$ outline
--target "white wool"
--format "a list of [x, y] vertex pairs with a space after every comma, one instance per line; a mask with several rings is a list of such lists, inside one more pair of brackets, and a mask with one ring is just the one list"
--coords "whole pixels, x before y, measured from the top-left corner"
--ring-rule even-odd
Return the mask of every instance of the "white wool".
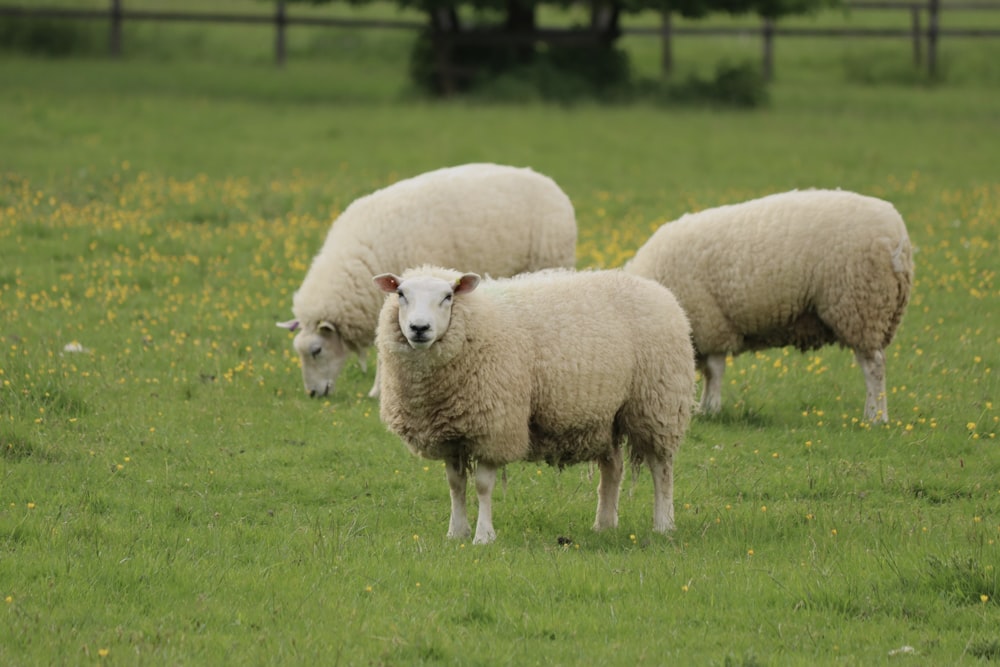
[[687, 319], [669, 291], [654, 282], [617, 271], [547, 271], [501, 280], [481, 280], [476, 275], [422, 266], [401, 275], [378, 275], [376, 281], [389, 295], [382, 310], [376, 339], [381, 365], [381, 419], [418, 456], [445, 461], [453, 505], [448, 535], [459, 538], [471, 534], [465, 507], [466, 472], [474, 463], [479, 507], [475, 543], [494, 540], [490, 499], [498, 468], [519, 460], [543, 461], [559, 466], [595, 460], [602, 471], [595, 529], [615, 527], [623, 463], [622, 447], [627, 442], [634, 462], [646, 461], [654, 477], [654, 531], [673, 529], [672, 462], [688, 423], [693, 402], [694, 362]]
[[[323, 396], [331, 391], [349, 353], [363, 357], [371, 344], [383, 298], [370, 280], [377, 273], [396, 272], [425, 263], [467, 267], [485, 275], [507, 276], [548, 267], [571, 267], [575, 265], [576, 225], [572, 202], [553, 180], [530, 169], [483, 163], [444, 168], [398, 182], [355, 201], [334, 221], [325, 242], [292, 300], [294, 319], [278, 325], [298, 332], [294, 344], [301, 361], [305, 388], [310, 395]], [[370, 396], [378, 395], [378, 370]]]
[[841, 190], [807, 190], [788, 192], [690, 214], [660, 227], [625, 266], [625, 271], [656, 280], [673, 291], [691, 321], [698, 365], [705, 378], [701, 407], [704, 412], [717, 412], [721, 407], [721, 384], [727, 354], [790, 345], [806, 350], [833, 343], [852, 349], [866, 379], [865, 418], [888, 420], [885, 392], [885, 349], [891, 342], [908, 302], [913, 275], [912, 252], [905, 224], [896, 209], [886, 201]]

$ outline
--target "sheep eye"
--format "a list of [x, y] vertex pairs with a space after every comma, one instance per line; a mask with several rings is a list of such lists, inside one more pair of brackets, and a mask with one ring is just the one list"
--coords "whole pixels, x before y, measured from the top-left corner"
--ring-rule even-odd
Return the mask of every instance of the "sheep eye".
[[405, 296], [402, 290], [397, 290], [397, 295], [400, 301], [405, 301]]
[[448, 294], [442, 299], [442, 304], [450, 302], [452, 299], [453, 294]]

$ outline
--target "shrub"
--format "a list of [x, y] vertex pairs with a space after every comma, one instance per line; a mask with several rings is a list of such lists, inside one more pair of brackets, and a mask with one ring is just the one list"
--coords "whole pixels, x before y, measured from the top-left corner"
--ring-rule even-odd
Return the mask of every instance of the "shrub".
[[0, 50], [54, 57], [64, 57], [76, 55], [90, 55], [103, 51], [94, 26], [83, 21], [18, 17], [0, 17]]
[[[540, 45], [526, 62], [507, 47], [487, 42], [457, 44], [453, 50], [454, 79], [452, 93], [464, 95], [476, 100], [519, 103], [541, 101], [565, 104], [586, 100], [613, 103], [648, 101], [663, 105], [697, 104], [741, 108], [754, 108], [767, 103], [767, 89], [763, 78], [755, 66], [749, 63], [718, 65], [713, 78], [707, 79], [691, 76], [679, 83], [668, 83], [652, 80], [633, 80], [628, 54], [620, 48], [585, 45], [559, 46]], [[417, 40], [411, 55], [410, 68], [411, 80], [422, 93], [439, 96], [445, 93], [439, 79], [435, 51], [429, 33], [424, 33]]]
[[766, 84], [762, 76], [755, 66], [749, 63], [733, 64], [723, 62], [717, 66], [714, 77], [708, 80], [692, 75], [680, 83], [668, 85], [660, 101], [670, 104], [683, 103], [708, 104], [728, 107], [747, 108], [759, 107], [767, 103], [768, 99]]
[[[453, 93], [468, 93], [477, 98], [504, 101], [542, 100], [564, 102], [618, 93], [628, 86], [630, 69], [627, 53], [618, 48], [574, 45], [538, 45], [526, 59], [523, 52], [489, 40], [457, 43], [452, 49]], [[424, 32], [415, 42], [410, 61], [410, 77], [420, 91], [433, 95], [445, 94], [440, 78], [437, 57], [430, 33]]]

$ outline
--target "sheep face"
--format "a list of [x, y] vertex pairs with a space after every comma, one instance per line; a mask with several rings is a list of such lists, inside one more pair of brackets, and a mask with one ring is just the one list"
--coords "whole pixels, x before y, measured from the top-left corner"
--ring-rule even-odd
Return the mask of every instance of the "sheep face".
[[391, 274], [382, 274], [375, 277], [374, 282], [384, 292], [397, 295], [399, 302], [398, 321], [401, 332], [411, 347], [418, 350], [429, 348], [448, 330], [451, 318], [452, 303], [455, 296], [473, 291], [481, 280], [477, 274], [465, 274], [453, 281], [436, 276], [426, 275], [416, 275], [404, 278]]
[[[304, 385], [307, 393], [312, 397], [322, 397], [333, 391], [336, 381], [349, 354], [334, 324], [325, 321], [303, 325], [295, 337], [293, 344], [300, 357]], [[278, 326], [294, 331], [299, 328], [299, 322], [292, 321], [278, 324]]]

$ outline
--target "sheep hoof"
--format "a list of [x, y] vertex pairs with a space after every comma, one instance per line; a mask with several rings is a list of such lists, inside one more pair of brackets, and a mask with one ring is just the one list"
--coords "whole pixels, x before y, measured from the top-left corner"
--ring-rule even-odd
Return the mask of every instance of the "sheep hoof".
[[492, 543], [496, 538], [496, 533], [493, 531], [488, 531], [482, 534], [477, 534], [472, 543], [478, 545]]
[[454, 529], [448, 529], [447, 537], [451, 539], [463, 539], [469, 537], [471, 534], [471, 530], [468, 526], [464, 528]]
[[698, 405], [698, 409], [701, 414], [708, 416], [718, 415], [721, 411], [721, 401], [718, 402], [714, 401], [706, 401], [708, 402], [703, 402]]
[[654, 532], [661, 533], [667, 533], [672, 531], [676, 528], [673, 522], [666, 522], [654, 526]]

